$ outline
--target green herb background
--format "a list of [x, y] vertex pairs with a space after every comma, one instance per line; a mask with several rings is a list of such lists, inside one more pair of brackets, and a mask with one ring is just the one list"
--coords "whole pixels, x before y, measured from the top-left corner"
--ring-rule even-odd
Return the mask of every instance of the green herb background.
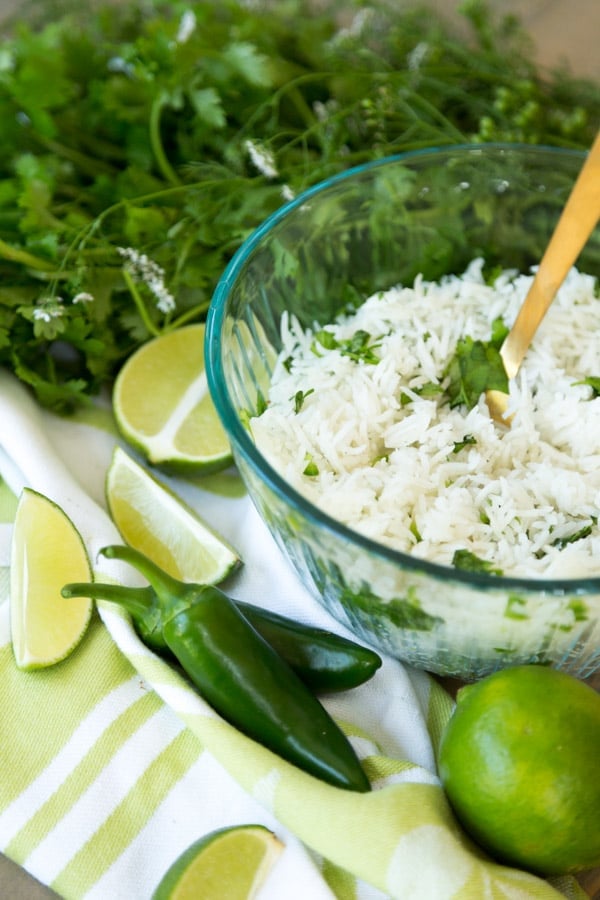
[[[128, 0], [118, 5], [34, 3], [22, 11], [0, 48], [0, 362], [32, 387], [42, 405], [65, 413], [86, 402], [111, 380], [125, 358], [152, 335], [205, 316], [216, 283], [233, 253], [248, 234], [289, 195], [352, 165], [408, 149], [473, 141], [524, 141], [585, 149], [591, 144], [600, 120], [599, 86], [561, 71], [540, 72], [533, 61], [533, 50], [518, 21], [511, 17], [496, 20], [490, 4], [470, 0], [459, 9], [470, 30], [457, 32], [430, 10], [399, 10], [384, 0], [368, 5], [331, 2], [317, 13], [308, 0], [286, 0], [268, 7], [219, 0], [197, 3]], [[154, 276], [138, 277], [118, 248], [131, 248], [154, 263]], [[261, 172], [249, 154], [248, 140], [273, 163], [273, 173]], [[175, 298], [175, 310], [162, 313], [156, 301], [160, 290]]]

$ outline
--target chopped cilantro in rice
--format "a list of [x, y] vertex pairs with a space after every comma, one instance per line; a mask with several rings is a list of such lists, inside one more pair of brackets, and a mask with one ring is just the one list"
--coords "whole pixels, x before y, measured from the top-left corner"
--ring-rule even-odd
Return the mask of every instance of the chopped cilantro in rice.
[[597, 279], [572, 269], [536, 336], [517, 377], [509, 383], [512, 425], [508, 430], [492, 422], [482, 394], [472, 408], [450, 402], [448, 371], [460, 340], [489, 341], [499, 322], [511, 326], [533, 277], [511, 271], [501, 272], [490, 286], [483, 278], [483, 260], [474, 260], [462, 276], [449, 276], [434, 284], [419, 277], [411, 287], [398, 286], [369, 298], [354, 312], [305, 332], [293, 318], [282, 319], [283, 346], [272, 380], [266, 409], [250, 423], [258, 447], [282, 476], [318, 507], [370, 538], [398, 550], [447, 565], [468, 553], [489, 569], [506, 575], [572, 579], [600, 573], [600, 397], [593, 384], [600, 374], [600, 303]]

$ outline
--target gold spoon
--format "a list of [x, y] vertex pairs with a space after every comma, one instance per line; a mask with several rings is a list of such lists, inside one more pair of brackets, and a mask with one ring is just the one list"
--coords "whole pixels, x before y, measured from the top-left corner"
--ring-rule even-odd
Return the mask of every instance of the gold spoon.
[[[600, 136], [599, 132], [579, 174], [541, 261], [533, 282], [510, 331], [502, 344], [500, 352], [508, 378], [514, 378], [538, 327], [566, 276], [583, 248], [600, 217]], [[509, 427], [512, 418], [505, 415], [509, 396], [502, 391], [488, 390], [485, 396], [492, 419]]]

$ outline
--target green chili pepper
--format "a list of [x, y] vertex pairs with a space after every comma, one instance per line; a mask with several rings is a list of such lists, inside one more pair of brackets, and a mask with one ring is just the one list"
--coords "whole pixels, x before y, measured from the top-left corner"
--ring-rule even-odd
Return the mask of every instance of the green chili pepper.
[[[231, 724], [293, 764], [337, 787], [363, 792], [370, 790], [370, 784], [349, 741], [314, 695], [280, 656], [257, 632], [230, 598], [216, 587], [184, 583], [167, 574], [141, 553], [128, 546], [112, 545], [100, 551], [107, 557], [121, 559], [135, 566], [148, 580], [156, 595], [156, 601], [145, 588], [133, 588], [133, 599], [138, 608], [149, 602], [155, 617], [156, 629], [149, 618], [147, 631], [150, 639], [160, 644], [159, 631], [165, 643], [202, 696]], [[91, 583], [79, 595], [96, 596], [98, 585]]]
[[241, 612], [268, 643], [277, 651], [312, 690], [319, 692], [335, 692], [354, 688], [371, 678], [382, 665], [381, 657], [372, 650], [327, 630], [297, 622], [289, 618], [242, 601], [235, 601]]
[[[372, 677], [382, 663], [380, 656], [372, 650], [327, 630], [308, 625], [246, 602], [234, 600], [236, 606], [255, 629], [291, 667], [311, 690], [324, 693], [342, 691], [357, 687]], [[63, 596], [71, 597], [84, 595], [114, 602], [126, 608], [131, 615], [135, 629], [145, 644], [162, 656], [172, 656], [162, 633], [160, 600], [151, 586], [133, 589], [120, 585], [94, 582], [93, 584], [68, 584], [63, 590]]]

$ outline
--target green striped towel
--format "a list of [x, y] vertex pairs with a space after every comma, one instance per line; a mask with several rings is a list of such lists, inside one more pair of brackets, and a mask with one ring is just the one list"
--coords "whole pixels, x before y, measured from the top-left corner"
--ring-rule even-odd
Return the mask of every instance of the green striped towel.
[[[435, 772], [435, 747], [453, 703], [433, 678], [388, 658], [373, 680], [356, 690], [327, 698], [326, 705], [350, 736], [374, 785], [371, 794], [356, 794], [330, 787], [289, 765], [224, 722], [165, 664], [140, 644], [126, 617], [109, 604], [101, 604], [83, 643], [66, 661], [45, 671], [26, 673], [16, 670], [10, 645], [8, 610], [8, 571], [11, 523], [17, 494], [27, 484], [59, 503], [77, 524], [94, 560], [100, 547], [119, 538], [103, 507], [103, 481], [116, 438], [110, 429], [58, 419], [40, 411], [13, 377], [0, 371], [0, 472], [5, 480], [0, 490], [0, 701], [2, 708], [0, 803], [0, 849], [64, 898], [146, 900], [172, 861], [194, 840], [220, 826], [256, 822], [271, 828], [286, 845], [261, 893], [261, 900], [382, 900], [389, 897], [410, 900], [583, 897], [574, 880], [554, 884], [491, 862], [467, 838], [454, 821]], [[172, 480], [169, 484], [239, 549], [246, 564], [234, 583], [235, 595], [341, 631], [295, 580], [233, 474], [228, 493]], [[131, 569], [104, 559], [99, 573], [129, 583]]]

